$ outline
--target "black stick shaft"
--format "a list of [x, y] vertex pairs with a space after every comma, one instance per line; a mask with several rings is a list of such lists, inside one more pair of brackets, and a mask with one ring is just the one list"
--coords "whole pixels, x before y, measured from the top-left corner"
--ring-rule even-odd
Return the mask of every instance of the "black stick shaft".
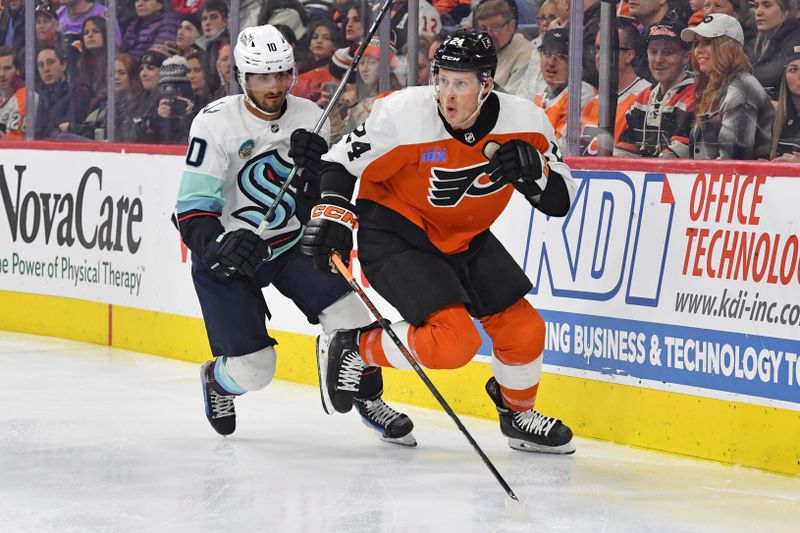
[[359, 297], [378, 321], [383, 329], [389, 336], [441, 406], [450, 417], [468, 441], [498, 482], [511, 499], [518, 501], [518, 498], [491, 461], [486, 455], [446, 401], [402, 342], [355, 279], [349, 269], [342, 261], [338, 253], [333, 253], [331, 259], [338, 271], [342, 274]]
[[[351, 74], [357, 66], [370, 41], [376, 32], [382, 20], [389, 11], [394, 0], [386, 0], [362, 41], [354, 56], [352, 61], [314, 128], [313, 133], [317, 134], [321, 129], [323, 125], [332, 111], [333, 107], [338, 101]], [[295, 176], [299, 171], [299, 167], [294, 166], [282, 186], [272, 204], [260, 223], [256, 231], [257, 235], [262, 236], [268, 228], [271, 219]]]

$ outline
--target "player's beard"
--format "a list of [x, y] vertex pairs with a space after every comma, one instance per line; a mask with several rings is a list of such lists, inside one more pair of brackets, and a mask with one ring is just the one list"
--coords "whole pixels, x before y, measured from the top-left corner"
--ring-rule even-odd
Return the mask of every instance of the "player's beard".
[[252, 93], [249, 94], [250, 98], [258, 109], [263, 112], [270, 115], [279, 113], [286, 99], [286, 91], [281, 92], [275, 91], [276, 92], [254, 94]]

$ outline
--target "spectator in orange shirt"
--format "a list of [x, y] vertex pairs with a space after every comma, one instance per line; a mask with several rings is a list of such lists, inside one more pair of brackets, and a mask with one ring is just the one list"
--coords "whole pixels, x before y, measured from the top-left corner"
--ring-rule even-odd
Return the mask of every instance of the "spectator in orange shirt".
[[293, 95], [309, 99], [316, 102], [320, 99], [322, 86], [328, 83], [336, 83], [336, 79], [330, 71], [329, 64], [335, 50], [343, 45], [339, 28], [335, 23], [328, 19], [319, 19], [313, 23], [310, 30], [311, 36], [309, 50], [313, 58], [313, 68], [299, 75], [297, 82], [292, 90]]
[[[632, 105], [637, 95], [651, 85], [648, 81], [638, 76], [635, 67], [638, 51], [640, 47], [638, 29], [630, 19], [620, 18], [618, 22], [618, 41], [617, 100], [613, 136], [614, 142], [610, 147], [617, 143], [626, 126], [626, 114]], [[598, 137], [603, 133], [599, 128], [599, 96], [595, 96], [585, 107], [582, 116], [581, 125], [582, 131], [579, 143], [579, 154], [589, 156], [598, 155], [599, 145]], [[601, 37], [598, 33], [595, 44], [595, 62], [600, 72], [600, 51]]]
[[10, 47], [0, 46], [0, 139], [22, 139], [24, 134], [25, 104], [25, 84], [23, 79], [19, 76], [18, 61], [14, 51]]
[[[541, 57], [541, 70], [547, 87], [545, 91], [535, 96], [533, 100], [536, 104], [543, 108], [555, 130], [555, 139], [562, 144], [562, 153], [564, 150], [563, 141], [566, 131], [568, 104], [568, 93], [567, 89], [569, 65], [569, 52], [568, 31], [567, 27], [547, 31], [544, 35], [540, 49]], [[594, 88], [586, 82], [582, 82], [581, 91], [581, 110], [585, 107], [589, 100], [596, 94]]]

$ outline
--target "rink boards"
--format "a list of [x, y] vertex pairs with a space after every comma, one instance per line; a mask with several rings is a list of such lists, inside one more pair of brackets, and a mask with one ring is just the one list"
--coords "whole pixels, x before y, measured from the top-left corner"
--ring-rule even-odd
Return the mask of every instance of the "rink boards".
[[[800, 192], [799, 170], [783, 165], [751, 163], [703, 164], [598, 159], [570, 161], [580, 191], [567, 218], [549, 220], [518, 197], [493, 228], [535, 284], [529, 298], [548, 324], [543, 381], [537, 407], [566, 420], [580, 435], [795, 475], [800, 474], [800, 256], [797, 208]], [[7, 143], [0, 159], [0, 328], [66, 337], [199, 362], [210, 356], [190, 275], [190, 258], [170, 220], [182, 165], [181, 149], [102, 146], [102, 151], [79, 151], [89, 145], [42, 144], [36, 146]], [[280, 341], [279, 378], [314, 384], [313, 328], [291, 304], [269, 289], [267, 295], [274, 316], [269, 329]], [[458, 412], [488, 417], [495, 416], [482, 387], [488, 376], [491, 347], [487, 340], [473, 363], [458, 371], [430, 372], [433, 380]], [[435, 402], [413, 373], [387, 372], [387, 398], [435, 408]], [[396, 317], [377, 295], [380, 310]]]

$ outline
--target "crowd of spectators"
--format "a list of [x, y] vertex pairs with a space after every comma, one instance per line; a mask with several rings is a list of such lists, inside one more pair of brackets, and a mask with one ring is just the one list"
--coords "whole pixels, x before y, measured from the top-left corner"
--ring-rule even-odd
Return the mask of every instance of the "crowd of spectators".
[[[600, 36], [600, 0], [581, 0], [584, 16], [579, 155], [597, 155], [601, 138], [612, 139], [613, 154], [636, 157], [800, 160], [800, 24], [795, 0], [624, 0], [617, 3], [618, 39], [610, 39], [616, 55], [616, 108], [612, 134], [599, 124]], [[108, 65], [106, 4], [98, 0], [35, 0], [35, 73], [25, 73], [25, 0], [0, 0], [0, 139], [23, 139], [26, 104], [35, 106], [35, 138], [59, 140], [105, 140], [107, 131], [108, 69], [113, 72], [115, 142], [185, 143], [192, 119], [207, 103], [228, 94], [231, 86], [231, 42], [228, 0], [117, 0], [114, 65]], [[569, 26], [570, 0], [419, 0], [416, 77], [408, 74], [408, 0], [395, 0], [390, 14], [390, 91], [404, 87], [408, 79], [417, 84], [428, 84], [432, 56], [445, 34], [457, 27], [473, 27], [488, 33], [498, 50], [499, 65], [494, 79], [499, 89], [539, 103], [551, 121], [560, 142], [565, 142], [568, 108]], [[298, 78], [292, 92], [326, 107], [343, 77], [369, 22], [383, 2], [358, 0], [240, 0], [239, 25], [274, 24], [295, 48]], [[351, 131], [368, 115], [379, 92], [380, 42], [373, 38], [331, 114], [332, 142]], [[35, 83], [35, 102], [26, 102], [25, 79]]]

